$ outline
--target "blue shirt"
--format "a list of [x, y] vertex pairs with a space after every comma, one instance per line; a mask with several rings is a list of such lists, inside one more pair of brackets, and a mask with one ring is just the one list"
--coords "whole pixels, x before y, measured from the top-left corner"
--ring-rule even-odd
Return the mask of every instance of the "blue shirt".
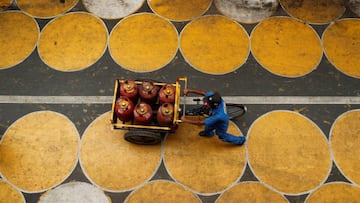
[[211, 108], [211, 112], [209, 117], [204, 120], [206, 128], [211, 128], [215, 129], [217, 133], [226, 133], [228, 127], [229, 121], [229, 117], [227, 113], [227, 110], [225, 101], [222, 99], [220, 104], [219, 104], [217, 108]]

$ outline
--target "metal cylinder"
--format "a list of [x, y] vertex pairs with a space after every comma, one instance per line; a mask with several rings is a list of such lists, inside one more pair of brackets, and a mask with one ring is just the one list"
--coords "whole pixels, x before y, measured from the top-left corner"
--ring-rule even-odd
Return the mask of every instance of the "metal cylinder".
[[120, 94], [127, 97], [133, 101], [135, 103], [137, 103], [138, 95], [138, 88], [136, 82], [132, 80], [124, 80], [120, 85]]
[[170, 126], [172, 124], [174, 116], [174, 108], [173, 104], [169, 103], [164, 103], [158, 108], [157, 115], [157, 121], [160, 126]]
[[156, 103], [158, 91], [158, 87], [152, 82], [150, 81], [144, 81], [139, 87], [139, 93], [141, 100], [142, 101], [147, 103], [151, 105], [155, 103]]
[[135, 121], [142, 123], [147, 123], [151, 122], [153, 113], [152, 109], [150, 105], [144, 102], [139, 102], [135, 107], [134, 111], [133, 112]]
[[175, 101], [175, 87], [173, 85], [169, 84], [164, 84], [159, 91], [159, 99], [160, 103], [169, 103], [173, 104]]
[[115, 112], [117, 116], [121, 121], [126, 122], [130, 121], [133, 117], [134, 105], [133, 103], [128, 97], [124, 96], [120, 96], [117, 100], [115, 104]]

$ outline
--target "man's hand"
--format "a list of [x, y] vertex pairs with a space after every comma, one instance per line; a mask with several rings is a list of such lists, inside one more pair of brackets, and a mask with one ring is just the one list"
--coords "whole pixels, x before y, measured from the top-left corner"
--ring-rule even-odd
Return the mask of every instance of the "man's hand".
[[189, 90], [188, 89], [184, 89], [183, 92], [183, 93], [186, 97], [189, 93]]

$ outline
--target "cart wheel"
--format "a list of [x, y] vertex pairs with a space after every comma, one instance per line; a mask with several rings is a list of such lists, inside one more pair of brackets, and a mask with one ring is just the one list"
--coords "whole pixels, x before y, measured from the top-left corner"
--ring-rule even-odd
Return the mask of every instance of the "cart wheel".
[[135, 131], [130, 131], [126, 133], [125, 132], [124, 139], [127, 140], [127, 141], [135, 144], [144, 145], [153, 145], [157, 144], [161, 142], [161, 137], [160, 133], [158, 133], [149, 131], [133, 130]]
[[245, 105], [239, 104], [226, 104], [229, 116], [230, 121], [231, 120], [242, 116], [247, 112], [247, 109]]

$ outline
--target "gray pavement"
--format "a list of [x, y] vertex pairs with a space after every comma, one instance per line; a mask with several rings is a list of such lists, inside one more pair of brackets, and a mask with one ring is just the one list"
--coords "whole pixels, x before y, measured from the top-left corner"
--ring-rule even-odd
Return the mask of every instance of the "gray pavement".
[[[0, 71], [0, 96], [34, 96], [34, 100], [38, 96], [62, 96], [71, 98], [76, 96], [103, 96], [108, 98], [112, 96], [115, 78], [152, 79], [158, 81], [173, 83], [180, 76], [187, 76], [190, 88], [215, 90], [230, 98], [237, 97], [252, 97], [260, 99], [264, 97], [282, 96], [286, 97], [301, 96], [305, 98], [309, 96], [326, 96], [335, 100], [319, 104], [283, 103], [279, 102], [275, 104], [270, 101], [266, 104], [247, 104], [248, 112], [245, 116], [234, 121], [245, 135], [253, 122], [260, 116], [267, 112], [278, 109], [287, 110], [295, 110], [306, 116], [316, 123], [327, 137], [333, 123], [338, 116], [347, 111], [360, 108], [360, 103], [336, 102], [335, 98], [360, 96], [360, 80], [345, 75], [333, 67], [327, 58], [323, 56], [321, 62], [316, 70], [305, 76], [298, 78], [286, 78], [274, 75], [262, 68], [251, 54], [244, 65], [236, 71], [223, 75], [215, 76], [199, 72], [186, 63], [179, 51], [174, 59], [162, 69], [149, 73], [135, 73], [122, 68], [114, 62], [107, 50], [101, 59], [89, 68], [78, 72], [68, 73], [60, 72], [50, 68], [40, 60], [36, 49], [26, 60], [15, 67]], [[9, 98], [0, 105], [0, 135], [4, 134], [11, 124], [21, 117], [33, 111], [48, 110], [59, 112], [67, 116], [76, 126], [81, 136], [88, 125], [100, 115], [111, 110], [111, 104], [107, 102], [96, 104], [91, 102], [87, 104], [69, 103], [64, 104], [26, 103], [15, 102]], [[340, 181], [349, 182], [334, 164], [327, 182]], [[89, 182], [78, 165], [71, 175], [65, 182], [76, 180], [85, 182]], [[106, 192], [111, 198], [113, 202], [122, 202], [130, 192], [116, 193]], [[153, 179], [171, 179], [162, 163]], [[240, 181], [256, 181], [256, 177], [252, 173], [248, 166]], [[295, 196], [286, 196], [290, 203], [304, 202], [307, 194]], [[26, 202], [36, 202], [41, 194], [25, 194]], [[219, 195], [206, 196], [198, 195], [203, 202], [214, 202]], [[118, 20], [104, 20], [110, 32]], [[312, 25], [319, 34], [323, 32], [327, 25]], [[137, 12], [152, 12], [146, 4]], [[37, 19], [41, 29], [49, 20]], [[84, 10], [80, 2], [72, 11], [80, 11]], [[243, 25], [249, 34], [255, 25]], [[185, 23], [174, 23], [178, 30], [182, 29]], [[213, 7], [205, 14], [215, 14], [217, 10]], [[287, 15], [280, 7], [276, 15]], [[349, 18], [354, 15], [347, 10], [344, 16]], [[87, 109], [86, 113], [82, 109]]]

